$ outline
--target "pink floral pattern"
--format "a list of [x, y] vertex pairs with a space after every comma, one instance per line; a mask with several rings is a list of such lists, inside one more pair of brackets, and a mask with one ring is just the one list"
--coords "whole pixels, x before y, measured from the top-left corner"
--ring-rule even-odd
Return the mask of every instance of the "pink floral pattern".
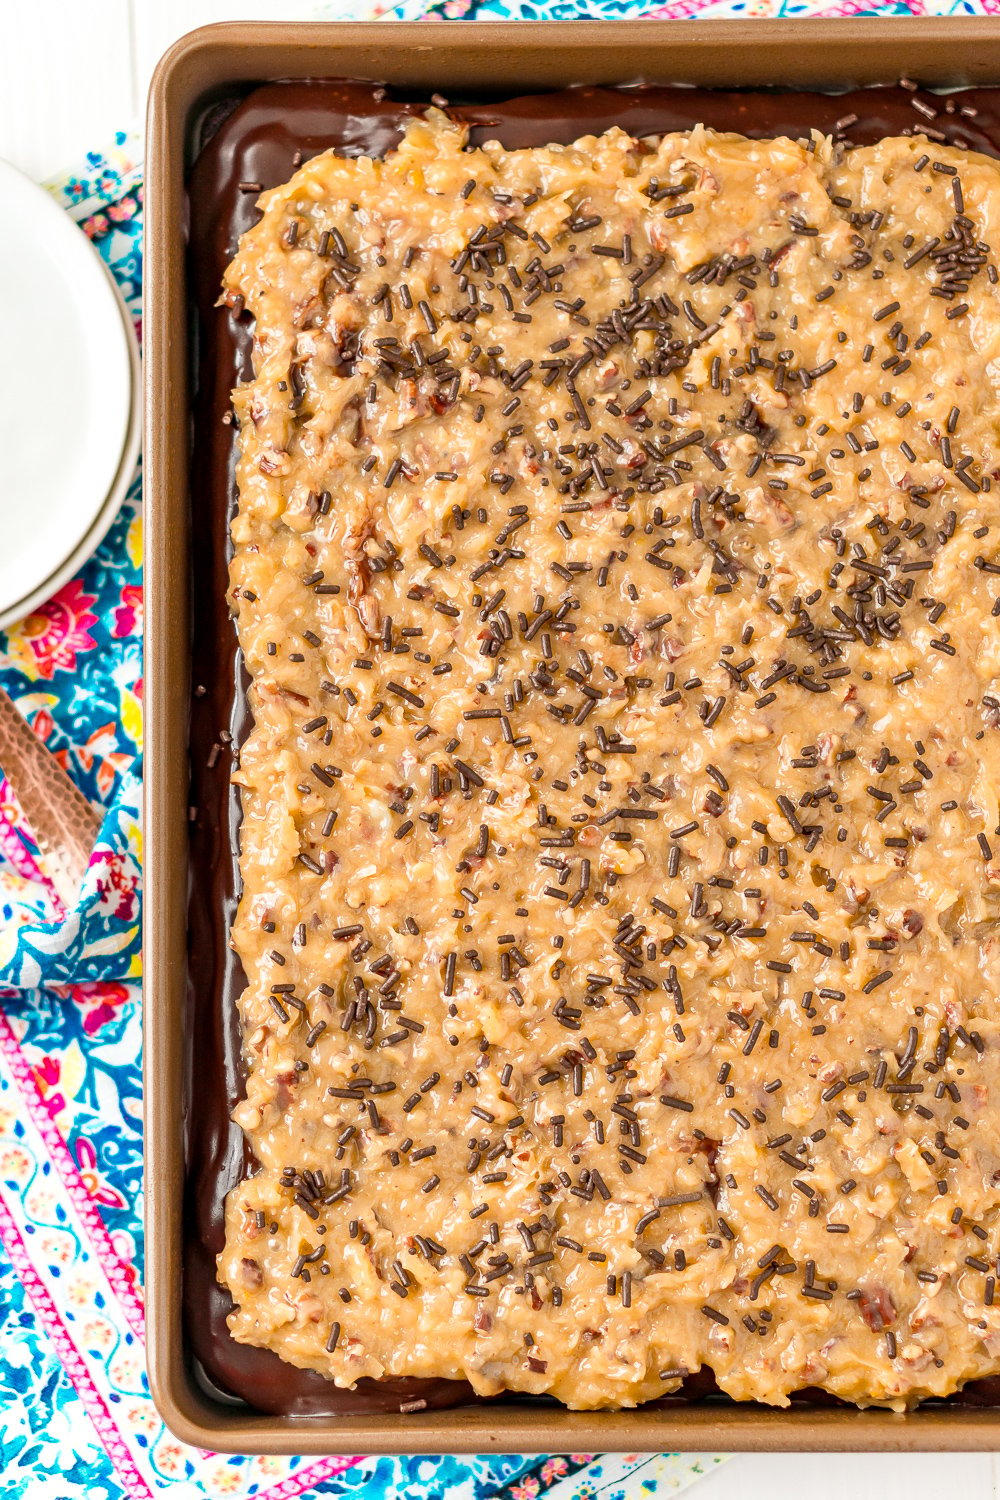
[[127, 584], [122, 591], [122, 602], [113, 611], [114, 619], [113, 634], [120, 638], [141, 632], [143, 615], [143, 590], [141, 584]]
[[90, 1138], [80, 1133], [75, 1141], [75, 1154], [80, 1170], [82, 1181], [96, 1202], [107, 1208], [122, 1208], [126, 1206], [126, 1200], [117, 1190], [103, 1179], [98, 1169], [96, 1150]]
[[89, 633], [89, 627], [97, 623], [98, 616], [89, 610], [96, 601], [96, 595], [85, 593], [81, 579], [75, 578], [68, 583], [50, 600], [9, 632], [9, 653], [16, 657], [22, 670], [29, 678], [51, 681], [57, 671], [73, 671], [79, 654], [95, 649], [97, 643]]
[[71, 997], [81, 1011], [83, 1028], [86, 1034], [94, 1036], [108, 1023], [113, 1020], [130, 998], [130, 991], [125, 985], [113, 983], [96, 983], [74, 986], [72, 992], [64, 991], [67, 997]]
[[45, 1110], [54, 1119], [66, 1109], [66, 1100], [60, 1086], [62, 1069], [61, 1060], [58, 1056], [43, 1055], [34, 1071], [38, 1088]]

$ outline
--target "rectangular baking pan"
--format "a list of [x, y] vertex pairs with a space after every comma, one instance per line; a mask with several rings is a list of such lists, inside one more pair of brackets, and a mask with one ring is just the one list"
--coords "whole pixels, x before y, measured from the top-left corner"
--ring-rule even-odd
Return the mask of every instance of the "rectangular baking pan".
[[956, 18], [948, 20], [637, 22], [338, 24], [230, 24], [205, 28], [183, 38], [162, 58], [151, 86], [147, 137], [145, 323], [146, 608], [145, 983], [146, 1280], [148, 1369], [154, 1403], [175, 1435], [196, 1446], [225, 1451], [289, 1453], [389, 1453], [686, 1450], [994, 1450], [1000, 1443], [1000, 1408], [935, 1406], [909, 1414], [800, 1406], [785, 1410], [722, 1402], [633, 1411], [586, 1413], [509, 1398], [490, 1404], [406, 1415], [335, 1418], [267, 1417], [209, 1394], [198, 1382], [182, 1330], [182, 1214], [187, 1060], [184, 1016], [187, 959], [188, 805], [187, 706], [189, 702], [191, 510], [188, 483], [191, 378], [189, 298], [185, 277], [185, 181], [196, 123], [210, 103], [252, 84], [280, 78], [348, 77], [386, 82], [418, 96], [439, 92], [497, 98], [580, 83], [677, 82], [729, 88], [796, 87], [823, 89], [896, 81], [902, 74], [933, 87], [1000, 83], [1000, 20]]

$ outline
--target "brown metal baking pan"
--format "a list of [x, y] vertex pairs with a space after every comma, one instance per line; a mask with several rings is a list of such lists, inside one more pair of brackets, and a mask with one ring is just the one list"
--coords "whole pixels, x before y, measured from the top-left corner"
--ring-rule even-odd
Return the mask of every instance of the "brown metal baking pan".
[[145, 1083], [148, 1367], [155, 1403], [174, 1434], [197, 1446], [225, 1451], [394, 1453], [673, 1450], [993, 1450], [1000, 1441], [1000, 1406], [937, 1404], [906, 1414], [798, 1404], [782, 1411], [718, 1398], [616, 1412], [570, 1412], [549, 1401], [515, 1398], [401, 1415], [275, 1416], [225, 1396], [203, 1377], [186, 1336], [182, 1313], [185, 1273], [185, 1180], [196, 1091], [222, 1086], [194, 1045], [189, 1006], [189, 731], [192, 677], [192, 567], [206, 515], [192, 504], [190, 469], [194, 351], [185, 181], [205, 112], [243, 96], [252, 85], [277, 80], [347, 78], [387, 83], [412, 99], [443, 93], [486, 100], [558, 89], [570, 84], [676, 83], [733, 89], [791, 88], [830, 91], [909, 78], [929, 87], [1000, 85], [1000, 23], [988, 19], [890, 20], [851, 21], [606, 22], [265, 25], [240, 23], [205, 28], [182, 39], [162, 59], [152, 84], [148, 115], [145, 328], [145, 441], [147, 532], [146, 716]]

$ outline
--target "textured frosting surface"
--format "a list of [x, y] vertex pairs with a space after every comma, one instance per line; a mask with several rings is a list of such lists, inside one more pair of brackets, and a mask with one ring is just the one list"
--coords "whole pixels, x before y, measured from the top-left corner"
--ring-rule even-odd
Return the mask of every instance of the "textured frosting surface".
[[319, 156], [268, 195], [226, 278], [256, 320], [255, 379], [235, 394], [242, 444], [231, 585], [255, 723], [241, 756], [243, 900], [233, 938], [249, 979], [242, 1005], [249, 1082], [237, 1115], [262, 1169], [231, 1193], [220, 1273], [236, 1301], [232, 1332], [344, 1384], [382, 1374], [465, 1377], [480, 1391], [545, 1390], [576, 1406], [628, 1404], [658, 1395], [704, 1364], [732, 1396], [780, 1402], [807, 1384], [856, 1400], [905, 1404], [995, 1371], [996, 1131], [989, 1095], [996, 1040], [996, 523], [995, 163], [915, 138], [851, 150], [692, 132], [640, 147], [619, 131], [566, 148], [464, 150], [461, 129], [431, 113], [384, 162]]

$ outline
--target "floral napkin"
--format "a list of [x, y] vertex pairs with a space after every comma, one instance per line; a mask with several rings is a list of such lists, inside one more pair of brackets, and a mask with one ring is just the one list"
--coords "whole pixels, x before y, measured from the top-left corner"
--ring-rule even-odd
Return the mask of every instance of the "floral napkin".
[[[38, 850], [7, 780], [0, 777], [0, 984], [30, 989], [40, 985], [129, 979], [140, 974], [140, 823], [142, 735], [142, 554], [141, 481], [137, 472], [122, 509], [101, 546], [79, 574], [36, 611], [0, 635], [0, 683], [90, 801], [105, 808], [104, 822], [75, 909], [67, 912], [39, 864]], [[136, 141], [122, 134], [107, 155], [92, 152], [82, 170], [53, 189], [109, 264], [136, 320], [141, 286], [141, 172], [136, 163]]]

